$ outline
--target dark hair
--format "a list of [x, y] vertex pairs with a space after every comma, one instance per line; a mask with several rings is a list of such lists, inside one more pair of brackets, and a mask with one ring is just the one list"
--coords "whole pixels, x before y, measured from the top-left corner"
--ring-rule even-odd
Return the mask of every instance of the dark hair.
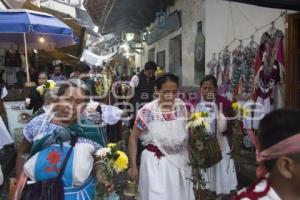
[[203, 84], [203, 83], [207, 81], [211, 81], [216, 89], [218, 87], [217, 83], [217, 79], [212, 75], [207, 75], [201, 80], [200, 85], [201, 88]]
[[169, 73], [164, 73], [161, 75], [157, 77], [155, 84], [157, 89], [159, 90], [163, 87], [161, 86], [168, 81], [169, 81], [173, 82], [177, 84], [178, 87], [179, 85], [179, 78], [175, 75], [173, 73], [167, 72]]
[[[279, 109], [272, 112], [266, 115], [261, 121], [259, 127], [258, 134], [259, 140], [262, 150], [266, 149], [300, 132], [300, 110], [295, 108], [291, 108], [289, 109]], [[275, 164], [276, 160], [266, 161], [265, 163], [267, 170], [270, 172], [273, 168]]]
[[75, 64], [74, 71], [79, 71], [81, 73], [88, 73], [89, 72], [91, 68], [89, 67], [90, 66], [82, 62], [78, 63], [76, 66]]
[[42, 74], [44, 74], [48, 77], [46, 78], [49, 79], [49, 74], [45, 71], [40, 71], [38, 74], [38, 76]]
[[148, 61], [145, 65], [145, 70], [156, 70], [157, 68], [157, 64], [153, 61]]
[[88, 89], [84, 83], [84, 82], [78, 79], [70, 79], [67, 81], [63, 82], [60, 84], [56, 94], [58, 97], [63, 96], [68, 88], [72, 87], [79, 88], [83, 91], [87, 98], [88, 97], [90, 96], [90, 93]]

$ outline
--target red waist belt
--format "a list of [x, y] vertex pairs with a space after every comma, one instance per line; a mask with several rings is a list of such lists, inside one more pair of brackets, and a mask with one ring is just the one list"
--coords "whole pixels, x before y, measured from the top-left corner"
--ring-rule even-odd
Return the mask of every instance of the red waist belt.
[[146, 147], [147, 150], [156, 154], [154, 155], [159, 159], [163, 156], [165, 155], [159, 150], [160, 149], [156, 146], [151, 144], [148, 144]]

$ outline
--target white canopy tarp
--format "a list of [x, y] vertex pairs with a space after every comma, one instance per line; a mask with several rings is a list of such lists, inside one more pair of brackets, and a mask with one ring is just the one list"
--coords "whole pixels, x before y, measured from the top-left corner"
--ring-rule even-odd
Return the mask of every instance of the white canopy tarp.
[[101, 56], [97, 55], [90, 51], [85, 49], [83, 52], [80, 60], [85, 62], [90, 65], [97, 66], [103, 66], [103, 62], [107, 62], [108, 61], [115, 55], [117, 54], [115, 53], [110, 54], [103, 56]]

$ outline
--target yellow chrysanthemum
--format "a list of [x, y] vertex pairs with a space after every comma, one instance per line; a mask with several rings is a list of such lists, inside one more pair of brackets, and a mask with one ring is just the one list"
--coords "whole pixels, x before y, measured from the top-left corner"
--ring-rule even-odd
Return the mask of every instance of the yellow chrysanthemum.
[[117, 172], [121, 172], [127, 169], [128, 167], [128, 159], [127, 155], [123, 152], [121, 151], [117, 151], [118, 156], [119, 155], [118, 159], [114, 162], [114, 168]]
[[165, 72], [159, 67], [157, 67], [156, 74], [156, 76], [159, 76], [163, 74]]
[[116, 146], [116, 143], [109, 143], [107, 146], [107, 147], [112, 148]]
[[206, 130], [209, 131], [210, 131], [210, 125], [208, 121], [204, 121], [203, 124]]
[[206, 112], [197, 112], [193, 114], [192, 113], [191, 119], [194, 120], [195, 120], [208, 117], [208, 113]]
[[51, 90], [55, 89], [56, 85], [56, 83], [52, 80], [48, 80], [47, 83], [49, 84], [48, 89]]
[[250, 115], [251, 111], [250, 109], [243, 109], [243, 117], [246, 117]]
[[235, 110], [237, 110], [239, 108], [239, 104], [236, 102], [232, 104], [232, 108]]
[[36, 89], [38, 93], [42, 96], [43, 96], [45, 92], [45, 88], [44, 85], [40, 85], [42, 86], [38, 86]]

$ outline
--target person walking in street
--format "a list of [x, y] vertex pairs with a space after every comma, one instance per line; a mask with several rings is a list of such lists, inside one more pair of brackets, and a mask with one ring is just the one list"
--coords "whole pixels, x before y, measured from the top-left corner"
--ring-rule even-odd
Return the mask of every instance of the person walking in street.
[[145, 68], [138, 74], [133, 76], [130, 82], [131, 87], [128, 93], [128, 96], [132, 96], [133, 97], [129, 100], [134, 109], [133, 112], [134, 114], [129, 127], [133, 128], [134, 123], [135, 119], [135, 114], [139, 108], [140, 109], [145, 103], [149, 103], [153, 100], [153, 96], [155, 89], [155, 73], [157, 68], [157, 64], [152, 61], [150, 61], [145, 64]]
[[[130, 103], [131, 108], [133, 108], [130, 118], [131, 118], [129, 124], [130, 129], [133, 129], [135, 120], [136, 113], [143, 105], [152, 101], [155, 89], [155, 78], [156, 80], [155, 73], [157, 68], [157, 64], [152, 61], [150, 61], [145, 64], [145, 68], [138, 74], [133, 76], [130, 82], [130, 88], [128, 92], [127, 96], [132, 97], [129, 101]], [[138, 146], [137, 161], [139, 165], [141, 153], [143, 149], [143, 147], [140, 140], [138, 140]]]
[[208, 114], [210, 130], [208, 134], [212, 137], [216, 137], [219, 147], [215, 147], [221, 149], [222, 158], [219, 162], [208, 168], [203, 171], [203, 175], [206, 184], [205, 189], [216, 193], [216, 195], [221, 197], [223, 195], [229, 194], [237, 188], [237, 177], [235, 169], [234, 161], [230, 157], [230, 141], [231, 135], [230, 122], [226, 119], [229, 117], [231, 108], [231, 102], [224, 97], [217, 95], [217, 81], [215, 77], [210, 75], [206, 75], [202, 80], [200, 84], [200, 95], [196, 98], [190, 101], [188, 109], [191, 113], [198, 112], [204, 112]]
[[[99, 181], [107, 185], [109, 191], [112, 187], [101, 178], [102, 172], [95, 157], [96, 151], [107, 145], [103, 134], [99, 132], [99, 129], [95, 128], [96, 124], [92, 121], [82, 115], [84, 111], [84, 106], [89, 97], [89, 92], [82, 81], [76, 79], [63, 83], [58, 89], [54, 103], [54, 113], [44, 113], [32, 119], [25, 127], [23, 131], [24, 138], [20, 147], [17, 158], [16, 169], [17, 177], [24, 181], [24, 174], [32, 181], [43, 181], [59, 177], [63, 180], [64, 193], [63, 195], [65, 200], [78, 200], [93, 199], [95, 187], [95, 178], [97, 175]], [[66, 152], [70, 151], [70, 140], [73, 149], [67, 159]], [[25, 161], [24, 158], [29, 154], [30, 158]], [[66, 160], [65, 168], [62, 167]], [[74, 136], [77, 140], [74, 144]], [[61, 174], [61, 169], [65, 172]], [[21, 195], [17, 191], [16, 195]], [[45, 195], [54, 195], [52, 194], [42, 194]], [[46, 196], [45, 199], [51, 199]]]
[[259, 165], [257, 172], [258, 178], [255, 182], [245, 189], [241, 190], [233, 200], [296, 200], [300, 199], [300, 189], [299, 191], [300, 183], [300, 132], [300, 110], [293, 108], [289, 109], [282, 109], [276, 110], [270, 113], [263, 118], [260, 123], [258, 133], [258, 141], [254, 141], [256, 148], [256, 158]]
[[38, 86], [42, 86], [43, 85], [47, 82], [48, 78], [48, 74], [45, 72], [43, 71], [39, 73], [38, 78], [38, 85], [30, 90], [30, 94], [29, 94], [28, 98], [25, 99], [25, 104], [26, 108], [30, 110], [33, 109], [33, 114], [37, 111], [43, 106], [44, 100], [43, 94], [40, 93], [37, 89]]
[[[188, 133], [186, 129], [187, 119], [187, 113], [185, 105], [183, 101], [177, 98], [177, 94], [179, 85], [179, 81], [178, 77], [171, 73], [165, 73], [157, 78], [156, 83], [156, 90], [158, 94], [158, 99], [146, 104], [138, 111], [134, 126], [130, 136], [129, 143], [130, 167], [128, 172], [131, 179], [139, 182], [139, 191], [138, 200], [194, 200], [193, 184], [191, 181], [191, 167], [189, 166], [188, 147]], [[137, 152], [137, 142], [140, 138], [145, 148], [142, 153], [139, 173], [136, 160]]]

